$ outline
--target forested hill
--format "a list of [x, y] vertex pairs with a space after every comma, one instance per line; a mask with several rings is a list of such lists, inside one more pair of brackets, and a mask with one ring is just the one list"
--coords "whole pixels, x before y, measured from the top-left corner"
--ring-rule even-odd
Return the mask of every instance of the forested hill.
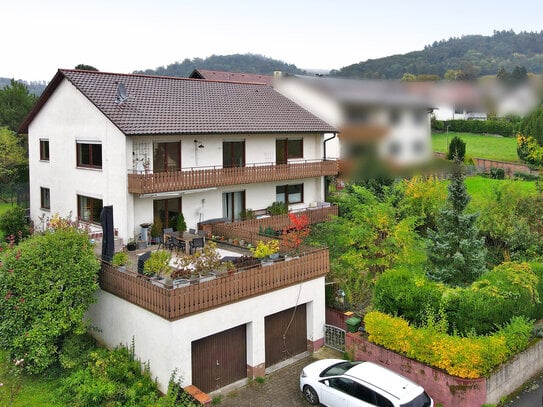
[[[28, 89], [30, 93], [36, 95], [36, 96], [40, 96], [47, 84], [47, 82], [43, 81], [30, 81], [30, 82], [22, 80], [16, 80], [19, 82], [23, 83]], [[0, 77], [0, 89], [1, 89], [10, 84], [12, 79], [8, 78]]]
[[543, 32], [521, 32], [517, 34], [513, 31], [495, 31], [493, 36], [471, 35], [439, 41], [427, 46], [423, 50], [366, 61], [351, 65], [333, 71], [331, 75], [356, 78], [376, 78], [397, 79], [402, 78], [404, 73], [410, 73], [416, 75], [439, 75], [442, 79], [448, 70], [461, 70], [470, 77], [475, 77], [485, 75], [495, 75], [500, 67], [512, 72], [516, 65], [525, 67], [528, 72], [541, 73], [543, 66]]
[[188, 59], [170, 64], [165, 67], [159, 67], [155, 69], [150, 69], [134, 72], [155, 75], [186, 77], [195, 69], [202, 69], [233, 72], [239, 72], [261, 74], [271, 75], [275, 71], [280, 71], [289, 73], [300, 74], [305, 72], [295, 66], [297, 65], [287, 63], [260, 55], [254, 54], [234, 54], [232, 55], [213, 55], [204, 59], [200, 58]]

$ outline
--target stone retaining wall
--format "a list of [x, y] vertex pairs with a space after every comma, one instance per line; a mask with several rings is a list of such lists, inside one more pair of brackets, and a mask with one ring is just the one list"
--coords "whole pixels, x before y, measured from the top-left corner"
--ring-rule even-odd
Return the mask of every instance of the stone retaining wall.
[[498, 403], [502, 397], [508, 395], [527, 381], [539, 371], [543, 369], [543, 340], [538, 342], [500, 367], [488, 378], [464, 379], [449, 375], [444, 371], [416, 361], [372, 343], [357, 333], [346, 333], [346, 350], [353, 354], [355, 360], [362, 360], [376, 362], [411, 379], [422, 386], [434, 400], [436, 404], [440, 403], [445, 407], [479, 407], [486, 403]]

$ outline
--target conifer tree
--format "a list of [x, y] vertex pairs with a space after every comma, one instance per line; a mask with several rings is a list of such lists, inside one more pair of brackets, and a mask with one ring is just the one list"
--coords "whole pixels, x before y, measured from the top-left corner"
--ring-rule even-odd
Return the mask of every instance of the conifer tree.
[[426, 269], [427, 276], [431, 279], [455, 286], [467, 285], [472, 282], [485, 271], [486, 249], [484, 245], [484, 238], [479, 238], [476, 223], [478, 215], [464, 212], [471, 198], [467, 192], [465, 184], [460, 160], [455, 158], [455, 168], [448, 189], [447, 204], [440, 212], [437, 218], [437, 230], [428, 230], [429, 241], [427, 251], [429, 264]]

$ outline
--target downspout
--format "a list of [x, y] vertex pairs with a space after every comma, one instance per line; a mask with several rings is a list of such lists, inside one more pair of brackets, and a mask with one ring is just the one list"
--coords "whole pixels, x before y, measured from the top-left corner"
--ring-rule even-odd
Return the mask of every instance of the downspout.
[[326, 161], [327, 157], [326, 150], [326, 142], [327, 142], [335, 138], [336, 138], [337, 134], [335, 131], [332, 136], [328, 138], [323, 141], [323, 152], [324, 154], [323, 161]]

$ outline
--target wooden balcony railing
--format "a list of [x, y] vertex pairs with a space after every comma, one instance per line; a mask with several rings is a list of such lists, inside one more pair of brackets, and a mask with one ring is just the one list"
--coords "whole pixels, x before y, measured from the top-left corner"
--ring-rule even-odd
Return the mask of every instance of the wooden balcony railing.
[[185, 169], [175, 172], [165, 172], [146, 174], [132, 173], [128, 174], [128, 189], [130, 193], [146, 194], [217, 187], [222, 186], [288, 180], [333, 175], [339, 173], [336, 160], [306, 160], [300, 162], [284, 164], [252, 164], [241, 167], [224, 168], [208, 167], [198, 167]]
[[310, 251], [300, 254], [299, 258], [274, 263], [268, 266], [241, 270], [236, 273], [198, 284], [173, 289], [154, 285], [147, 279], [137, 274], [120, 270], [108, 263], [103, 262], [99, 275], [100, 287], [104, 290], [169, 320], [175, 320], [186, 316], [290, 286], [305, 281], [311, 280], [325, 275], [329, 269], [329, 261], [328, 248], [314, 248]]

